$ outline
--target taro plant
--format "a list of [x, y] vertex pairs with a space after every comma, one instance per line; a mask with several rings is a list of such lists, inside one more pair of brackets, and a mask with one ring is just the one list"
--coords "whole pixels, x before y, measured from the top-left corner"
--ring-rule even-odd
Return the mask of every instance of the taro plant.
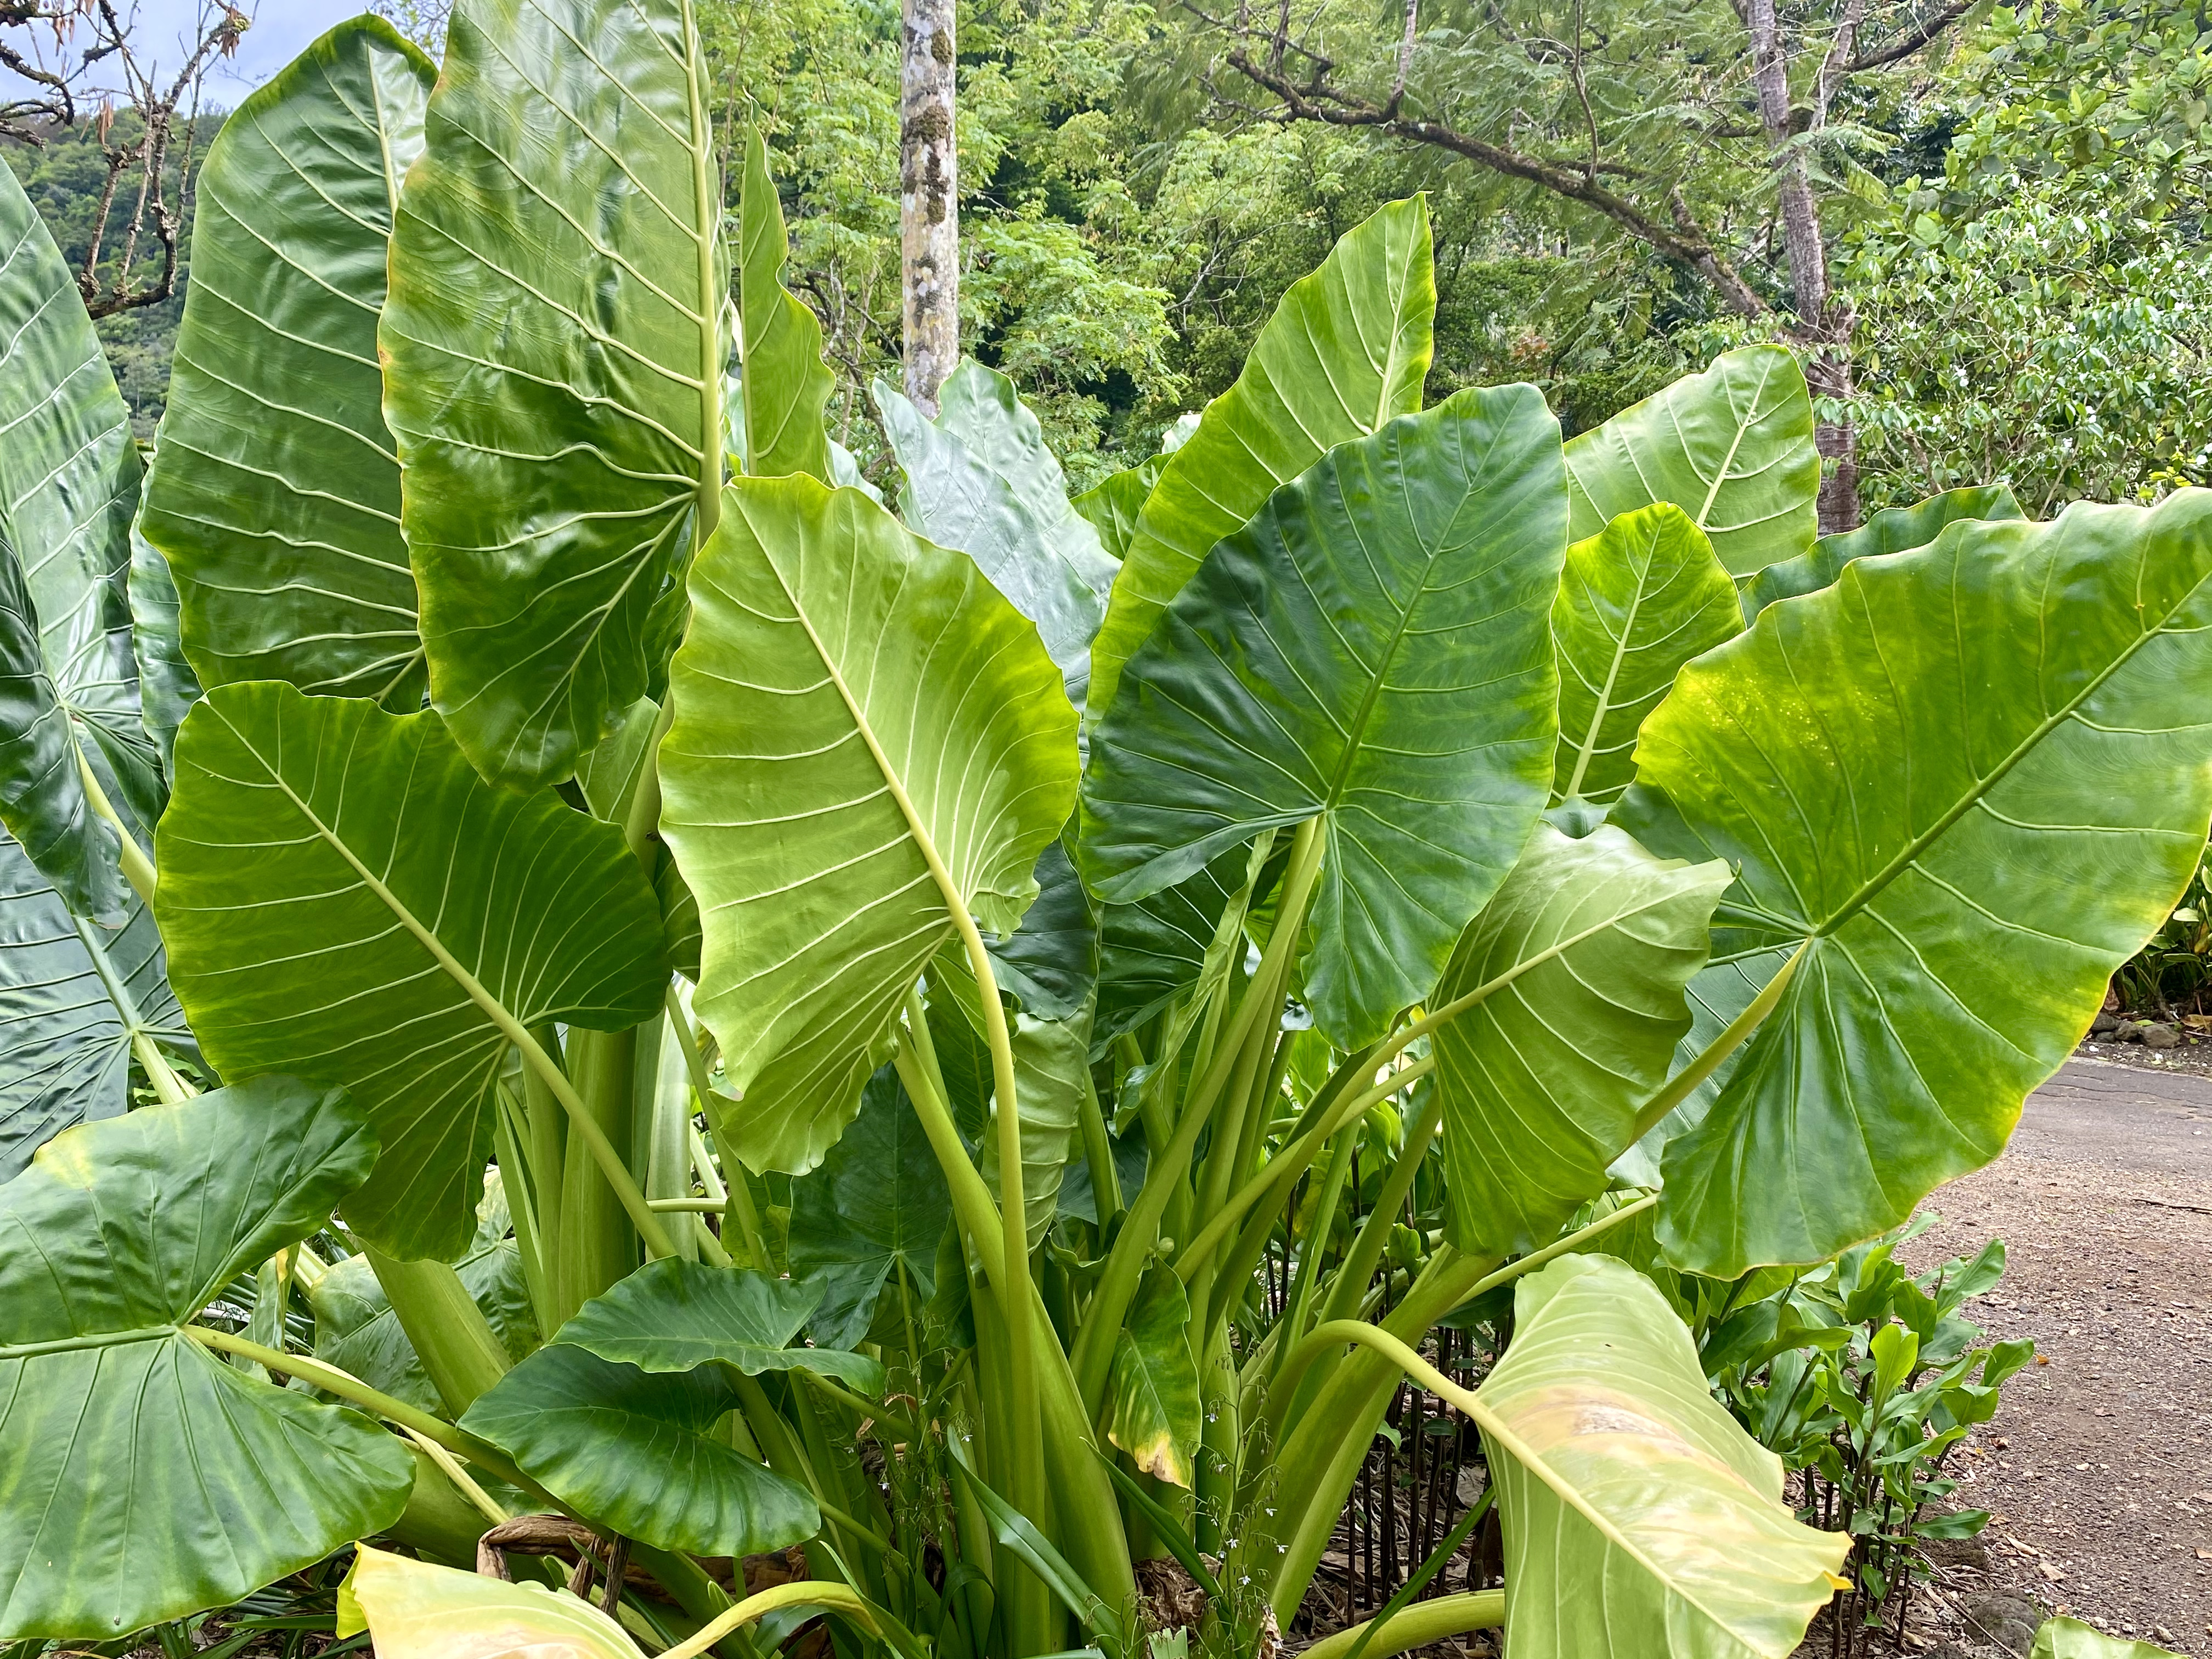
[[[820, 1616], [850, 1651], [1003, 1656], [1152, 1647], [1136, 1563], [1174, 1554], [1197, 1589], [1164, 1646], [1266, 1653], [1297, 1613], [1401, 1376], [1474, 1419], [1503, 1520], [1506, 1586], [1411, 1603], [1346, 1642], [1374, 1656], [1492, 1625], [1522, 1655], [1786, 1654], [1836, 1588], [1850, 1541], [1792, 1513], [1779, 1462], [1711, 1398], [1690, 1330], [1656, 1278], [1589, 1246], [1638, 1226], [1674, 1274], [1817, 1263], [1899, 1224], [1937, 1182], [1987, 1161], [2190, 876], [2209, 830], [2212, 497], [2019, 520], [1999, 492], [1962, 492], [1816, 544], [1811, 408], [1787, 352], [1740, 351], [1569, 443], [1532, 387], [1474, 388], [1424, 408], [1435, 290], [1424, 203], [1386, 206], [1286, 293], [1238, 380], [1174, 452], [1075, 501], [1011, 385], [965, 364], [932, 420], [880, 393], [903, 485], [880, 502], [824, 436], [818, 329], [778, 280], [786, 243], [763, 142], [717, 140], [685, 0], [461, 0], [438, 71], [374, 20], [339, 27], [234, 115], [209, 160], [170, 409], [144, 481], [84, 317], [28, 204], [0, 180], [0, 480], [6, 490], [4, 1154], [23, 1172], [0, 1188], [0, 1636], [106, 1639], [217, 1606], [358, 1543], [338, 1621], [395, 1656], [541, 1642], [571, 1651], [758, 1654]], [[1472, 1389], [1427, 1357], [1437, 1321], [1510, 1297], [1511, 1342]], [[135, 1073], [161, 1103], [122, 1114]]]

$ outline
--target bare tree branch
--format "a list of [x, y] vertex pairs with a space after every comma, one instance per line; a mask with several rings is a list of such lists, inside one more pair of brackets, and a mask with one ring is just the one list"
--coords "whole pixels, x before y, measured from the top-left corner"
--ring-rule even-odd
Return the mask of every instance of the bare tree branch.
[[1968, 13], [1979, 0], [1952, 0], [1892, 42], [1844, 63], [1840, 73], [1851, 74], [1896, 63], [1924, 47]]

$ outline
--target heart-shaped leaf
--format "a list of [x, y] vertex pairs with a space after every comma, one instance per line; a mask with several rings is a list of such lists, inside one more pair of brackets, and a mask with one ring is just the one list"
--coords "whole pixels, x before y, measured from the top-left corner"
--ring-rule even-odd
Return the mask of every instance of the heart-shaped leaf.
[[1304, 996], [1322, 1030], [1346, 1051], [1380, 1037], [1397, 1011], [1425, 997], [1462, 929], [1510, 869], [1549, 792], [1558, 725], [1550, 619], [1565, 550], [1565, 496], [1556, 422], [1533, 386], [1472, 390], [1335, 449], [1216, 548], [1129, 664], [1117, 702], [1097, 731], [1083, 787], [1085, 872], [1103, 900], [1126, 904], [1183, 881], [1262, 829], [1322, 817], [1326, 847], [1304, 957]]
[[708, 1365], [727, 1366], [747, 1376], [798, 1369], [840, 1379], [870, 1395], [880, 1395], [885, 1383], [882, 1364], [863, 1355], [796, 1344], [796, 1339], [821, 1298], [818, 1291], [788, 1279], [772, 1279], [750, 1269], [719, 1269], [675, 1257], [647, 1264], [589, 1302], [560, 1330], [559, 1342], [586, 1349], [601, 1358], [655, 1374], [687, 1373]]
[[1340, 239], [1320, 268], [1291, 285], [1258, 337], [1234, 386], [1208, 406], [1194, 433], [1172, 453], [1140, 511], [1093, 649], [1090, 714], [1102, 718], [1115, 699], [1122, 669], [1215, 544], [1255, 515], [1277, 488], [1302, 474], [1334, 445], [1375, 432], [1393, 418], [1418, 410], [1431, 353], [1436, 297], [1430, 223], [1425, 197], [1387, 204]]
[[1926, 1192], [1998, 1154], [2028, 1092], [2065, 1060], [2100, 1005], [2112, 973], [2165, 921], [2200, 858], [2212, 801], [2203, 723], [2212, 702], [2212, 492], [2185, 491], [2152, 509], [2075, 506], [2054, 523], [1966, 523], [1917, 552], [1852, 561], [1832, 588], [1762, 611], [1754, 628], [1690, 665], [1643, 728], [1638, 777], [1613, 818], [1656, 853], [1734, 862], [1741, 874], [1716, 916], [1718, 959], [1797, 957], [1794, 975], [1702, 1122], [1667, 1146], [1661, 1235], [1678, 1264], [1728, 1279], [1756, 1264], [1815, 1261], [1904, 1221]]
[[1571, 441], [1565, 447], [1571, 505], [1571, 537], [1578, 542], [1596, 535], [1617, 516], [1662, 500], [1677, 505], [1705, 532], [1724, 567], [1739, 580], [1812, 547], [1816, 534], [1820, 459], [1814, 447], [1812, 409], [1803, 374], [1790, 351], [1764, 344], [1724, 353], [1704, 373], [1685, 378]]
[[149, 911], [135, 905], [124, 928], [112, 931], [75, 916], [11, 838], [0, 831], [0, 1182], [20, 1173], [38, 1147], [70, 1126], [119, 1115], [128, 1107], [128, 1076], [134, 1032], [173, 1045], [191, 1041], [165, 976], [160, 940]]
[[139, 718], [126, 590], [130, 524], [137, 505], [141, 468], [125, 407], [66, 263], [11, 171], [0, 179], [0, 819], [76, 914], [119, 922], [130, 902], [112, 830], [93, 811], [81, 781], [79, 750], [112, 769], [106, 782], [115, 805], [149, 823], [159, 809], [158, 765]]
[[782, 286], [781, 273], [789, 254], [787, 230], [764, 142], [757, 126], [746, 129], [740, 204], [738, 260], [740, 400], [744, 428], [743, 472], [763, 477], [805, 472], [826, 483], [833, 482], [830, 444], [823, 417], [835, 380], [822, 359], [822, 331], [813, 313]]
[[857, 1111], [862, 1085], [889, 1055], [896, 1011], [953, 927], [956, 903], [991, 933], [1013, 933], [1035, 893], [1034, 866], [1067, 817], [1076, 782], [1075, 715], [1033, 626], [991, 587], [969, 557], [923, 543], [856, 490], [830, 490], [805, 477], [732, 483], [721, 529], [693, 569], [693, 626], [672, 668], [677, 718], [660, 752], [664, 832], [701, 910], [702, 976], [695, 1006], [720, 1042], [738, 1105], [727, 1114], [732, 1152], [753, 1169], [810, 1170]]
[[1850, 559], [1911, 550], [1932, 544], [1949, 524], [1962, 520], [2008, 520], [2024, 517], [2009, 488], [2000, 483], [1951, 489], [1911, 506], [1880, 510], [1856, 530], [1819, 538], [1808, 552], [1771, 566], [1759, 573], [1743, 592], [1742, 606], [1747, 624], [1767, 605], [1781, 599], [1799, 596], [1832, 585]]
[[347, 1203], [353, 1228], [398, 1258], [454, 1260], [468, 1244], [491, 1141], [495, 1079], [517, 1031], [547, 1021], [612, 1031], [654, 1018], [663, 1001], [666, 969], [659, 905], [617, 828], [573, 811], [550, 792], [526, 795], [491, 787], [474, 773], [434, 713], [395, 717], [360, 699], [310, 697], [280, 682], [218, 686], [188, 716], [177, 743], [175, 798], [159, 830], [156, 913], [170, 951], [170, 975], [209, 1060], [227, 1077], [294, 1066], [321, 1082], [343, 1084], [379, 1127], [382, 1147], [375, 1171]]
[[817, 1340], [832, 1348], [851, 1348], [867, 1340], [878, 1304], [888, 1287], [892, 1288], [896, 1315], [895, 1277], [902, 1277], [916, 1310], [934, 1293], [936, 1252], [952, 1214], [949, 1188], [918, 1118], [890, 1067], [885, 1066], [868, 1080], [859, 1115], [815, 1171], [793, 1181], [787, 1255], [793, 1280], [819, 1296], [810, 1325]]
[[251, 679], [285, 679], [310, 692], [372, 698], [402, 714], [420, 708], [426, 680], [416, 623], [416, 589], [400, 529], [402, 483], [395, 442], [386, 425], [376, 331], [386, 295], [388, 242], [403, 177], [422, 148], [422, 118], [435, 67], [382, 20], [363, 15], [326, 33], [225, 119], [198, 177], [191, 267], [160, 442], [147, 483], [142, 533], [167, 556], [180, 601], [183, 646], [202, 686]]
[[1518, 1659], [1787, 1659], [1814, 1613], [1832, 1597], [1850, 1539], [1802, 1525], [1783, 1499], [1783, 1466], [1713, 1401], [1688, 1331], [1647, 1279], [1624, 1263], [1600, 1255], [1568, 1255], [1519, 1282], [1512, 1345], [1476, 1395], [1504, 1519], [1507, 1592], [1506, 1639]]
[[1662, 501], [1616, 517], [1596, 536], [1570, 546], [1552, 621], [1559, 672], [1559, 733], [1553, 795], [1554, 805], [1574, 799], [1608, 806], [1635, 775], [1631, 753], [1642, 721], [1666, 693], [1683, 664], [1741, 630], [1740, 607], [1734, 583], [1704, 534], [1679, 507]]
[[715, 1366], [678, 1374], [658, 1374], [600, 1358], [584, 1348], [557, 1340], [530, 1355], [469, 1407], [459, 1426], [499, 1447], [557, 1498], [597, 1524], [662, 1549], [733, 1557], [787, 1547], [815, 1535], [821, 1518], [812, 1495], [732, 1447], [716, 1432], [720, 1419], [739, 1405], [733, 1382]]
[[240, 1597], [398, 1519], [414, 1480], [415, 1462], [405, 1445], [352, 1413], [250, 1377], [185, 1334], [182, 1329], [234, 1277], [317, 1229], [369, 1169], [376, 1142], [364, 1115], [337, 1093], [320, 1093], [289, 1078], [265, 1077], [194, 1099], [72, 1129], [41, 1149], [28, 1171], [0, 1187], [0, 1638], [111, 1638]]
[[391, 283], [378, 337], [386, 364], [386, 411], [406, 472], [402, 520], [417, 584], [433, 697], [462, 749], [488, 778], [523, 786], [563, 780], [622, 710], [652, 693], [682, 621], [682, 570], [714, 518], [721, 478], [727, 262], [720, 238], [722, 208], [706, 70], [689, 0], [486, 0], [456, 9], [425, 120], [425, 149], [410, 169], [392, 236]]
[[1498, 894], [1468, 927], [1435, 992], [1438, 1006], [1480, 994], [1480, 1000], [1435, 1033], [1452, 1243], [1472, 1255], [1522, 1255], [1551, 1241], [1577, 1207], [1605, 1188], [1608, 1164], [1632, 1141], [1637, 1110], [1663, 1080], [1676, 1043], [1691, 1023], [1683, 988], [1705, 962], [1708, 920], [1733, 873], [1718, 860], [1696, 866], [1652, 856], [1611, 825], [1576, 841], [1542, 823]]

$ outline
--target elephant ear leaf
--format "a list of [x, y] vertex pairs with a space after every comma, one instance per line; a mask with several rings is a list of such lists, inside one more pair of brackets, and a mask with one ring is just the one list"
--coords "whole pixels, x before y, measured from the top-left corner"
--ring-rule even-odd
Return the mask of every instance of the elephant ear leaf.
[[77, 915], [119, 922], [130, 904], [113, 831], [94, 811], [84, 781], [88, 767], [100, 775], [115, 805], [149, 823], [159, 811], [159, 762], [140, 722], [128, 605], [129, 527], [137, 503], [141, 466], [125, 405], [66, 263], [11, 171], [0, 177], [0, 820]]
[[763, 477], [804, 472], [828, 483], [833, 483], [831, 447], [823, 419], [835, 381], [822, 359], [822, 330], [812, 313], [783, 287], [781, 276], [788, 253], [786, 227], [763, 141], [757, 127], [746, 131], [739, 222], [739, 362], [744, 439], [743, 472]]
[[[392, 233], [390, 289], [378, 336], [386, 365], [386, 408], [404, 466], [402, 522], [418, 587], [433, 699], [470, 761], [490, 780], [527, 787], [564, 780], [624, 709], [653, 693], [682, 622], [682, 570], [714, 520], [721, 478], [726, 267], [706, 70], [690, 4], [682, 0], [489, 0], [455, 9], [439, 82], [425, 111], [425, 149], [408, 173]], [[562, 64], [557, 85], [540, 86], [526, 65]]]
[[1436, 295], [1430, 222], [1425, 197], [1388, 204], [1342, 237], [1320, 268], [1291, 285], [1257, 339], [1235, 384], [1207, 408], [1195, 431], [1169, 457], [1137, 518], [1092, 654], [1090, 714], [1101, 718], [1113, 703], [1123, 668], [1215, 544], [1255, 515], [1277, 488], [1302, 474], [1334, 445], [1373, 433], [1391, 419], [1419, 410], [1431, 352]]
[[1783, 1500], [1783, 1468], [1712, 1399], [1687, 1329], [1647, 1279], [1624, 1263], [1602, 1255], [1570, 1255], [1522, 1279], [1516, 1292], [1513, 1344], [1474, 1397], [1500, 1494], [1508, 1581], [1507, 1637], [1519, 1659], [1626, 1659], [1655, 1652], [1655, 1632], [1668, 1632], [1667, 1650], [1711, 1659], [1784, 1659], [1796, 1649], [1814, 1613], [1834, 1595], [1849, 1537], [1803, 1526]]
[[2070, 1617], [2046, 1620], [2038, 1631], [2027, 1659], [2181, 1659], [2179, 1655], [2146, 1642], [2111, 1636]]
[[1033, 626], [992, 588], [969, 558], [919, 540], [862, 495], [801, 477], [732, 483], [720, 529], [692, 572], [693, 623], [672, 668], [676, 720], [660, 753], [664, 832], [701, 910], [702, 974], [695, 1005], [719, 1042], [738, 1103], [725, 1115], [737, 1155], [753, 1169], [811, 1170], [858, 1110], [862, 1085], [889, 1054], [896, 1012], [965, 908], [983, 930], [1010, 935], [1036, 894], [1035, 866], [1071, 811], [1077, 776], [1076, 717]]
[[819, 1510], [809, 1492], [731, 1445], [717, 1432], [720, 1420], [741, 1403], [734, 1382], [718, 1367], [666, 1375], [603, 1359], [586, 1348], [556, 1340], [523, 1360], [470, 1407], [459, 1426], [499, 1447], [558, 1498], [619, 1533], [659, 1548], [734, 1558], [790, 1547], [819, 1530]]
[[1109, 905], [1131, 903], [1194, 877], [1217, 856], [1268, 828], [1322, 819], [1325, 854], [1303, 967], [1304, 999], [1329, 1040], [1348, 1052], [1381, 1037], [1396, 1012], [1426, 997], [1462, 928], [1510, 870], [1544, 804], [1553, 773], [1557, 695], [1550, 619], [1565, 550], [1565, 493], [1556, 422], [1533, 386], [1472, 390], [1334, 449], [1215, 549], [1127, 666], [1122, 692], [1097, 732], [1083, 787], [1085, 874]]
[[1767, 604], [1831, 586], [1850, 560], [1912, 550], [1933, 543], [1948, 525], [1963, 520], [2010, 520], [2025, 517], [2008, 485], [1997, 484], [1954, 489], [1911, 506], [1879, 510], [1857, 529], [1820, 538], [1808, 552], [1761, 570], [1743, 592], [1742, 606], [1747, 626]]
[[554, 1592], [539, 1584], [510, 1583], [406, 1558], [363, 1545], [340, 1591], [336, 1630], [341, 1638], [369, 1633], [380, 1659], [488, 1659], [519, 1652], [560, 1656], [560, 1659], [641, 1659], [641, 1650], [614, 1619], [579, 1597]]
[[173, 1046], [189, 1042], [180, 1011], [166, 980], [161, 943], [150, 911], [137, 904], [121, 930], [110, 930], [76, 916], [10, 837], [0, 830], [0, 1183], [21, 1173], [38, 1148], [66, 1127], [120, 1115], [128, 1107], [128, 1079], [134, 1037], [157, 1038]]
[[1188, 1337], [1189, 1306], [1182, 1279], [1165, 1264], [1146, 1271], [1126, 1325], [1116, 1335], [1109, 1376], [1109, 1440], [1132, 1457], [1139, 1470], [1169, 1484], [1191, 1490], [1203, 1428], [1199, 1375]]
[[179, 599], [183, 648], [202, 685], [283, 678], [311, 693], [373, 698], [400, 714], [420, 708], [426, 683], [413, 579], [401, 530], [401, 471], [386, 420], [376, 332], [386, 296], [388, 244], [404, 174], [422, 149], [423, 110], [436, 70], [382, 20], [362, 16], [326, 33], [225, 120], [198, 178], [191, 264], [161, 437], [148, 480], [142, 533], [167, 557]]
[[799, 1343], [798, 1335], [821, 1300], [818, 1289], [747, 1269], [719, 1269], [676, 1257], [649, 1262], [586, 1304], [559, 1331], [558, 1341], [586, 1349], [602, 1358], [659, 1374], [687, 1372], [714, 1364], [747, 1376], [802, 1370], [839, 1379], [871, 1395], [882, 1394], [885, 1377], [880, 1363], [863, 1355]]
[[1618, 515], [1663, 500], [1677, 505], [1705, 534], [1725, 568], [1739, 580], [1809, 550], [1817, 534], [1820, 458], [1814, 447], [1813, 412], [1802, 372], [1790, 350], [1764, 344], [1723, 354], [1703, 374], [1688, 376], [1570, 441], [1566, 447], [1571, 507], [1571, 538], [1578, 542], [1596, 535]]
[[414, 1482], [415, 1461], [405, 1445], [355, 1413], [251, 1377], [189, 1337], [184, 1328], [238, 1274], [316, 1230], [368, 1170], [376, 1142], [364, 1115], [337, 1095], [272, 1075], [191, 1100], [69, 1130], [41, 1150], [27, 1172], [0, 1188], [0, 1638], [114, 1637], [234, 1601], [398, 1520]]
[[1759, 1264], [1813, 1262], [1903, 1222], [1924, 1194], [1998, 1155], [2029, 1091], [2063, 1062], [2099, 1008], [2112, 974], [2164, 922], [2201, 857], [2212, 800], [2203, 710], [2212, 706], [2212, 492], [2182, 491], [2155, 507], [2075, 506], [2056, 521], [1958, 524], [1920, 551], [1850, 562], [1832, 588], [1762, 611], [1754, 628], [1689, 665], [1642, 729], [1633, 784], [1612, 819], [1660, 854], [1729, 860], [1741, 873], [1716, 914], [1716, 963], [1763, 963], [1775, 1002], [1701, 1121], [1666, 1146], [1660, 1236], [1678, 1266], [1728, 1279]]
[[619, 1030], [651, 1018], [662, 1006], [667, 972], [659, 903], [618, 829], [574, 811], [551, 793], [497, 790], [476, 775], [433, 712], [395, 717], [360, 699], [310, 697], [278, 681], [218, 686], [188, 716], [177, 742], [175, 797], [158, 834], [156, 913], [169, 948], [171, 977], [210, 1061], [227, 1077], [295, 1066], [319, 1082], [345, 1085], [380, 1130], [377, 1169], [346, 1206], [353, 1228], [394, 1257], [453, 1261], [469, 1243], [491, 1140], [498, 1073], [511, 1044], [543, 1023]]
[[1678, 506], [1662, 501], [1616, 517], [1598, 535], [1570, 546], [1552, 623], [1560, 669], [1559, 737], [1553, 791], [1554, 806], [1573, 800], [1609, 806], [1635, 775], [1630, 755], [1643, 720], [1664, 696], [1683, 664], [1741, 630], [1735, 585], [1705, 536]]

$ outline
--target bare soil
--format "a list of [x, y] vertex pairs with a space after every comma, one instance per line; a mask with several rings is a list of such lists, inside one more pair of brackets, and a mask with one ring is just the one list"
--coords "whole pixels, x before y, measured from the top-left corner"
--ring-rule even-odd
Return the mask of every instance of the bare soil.
[[1942, 1188], [1924, 1206], [1942, 1218], [1900, 1255], [1917, 1268], [1975, 1249], [1992, 1234], [2007, 1240], [2010, 1262], [2004, 1282], [1967, 1310], [1996, 1339], [2034, 1338], [2039, 1358], [2007, 1387], [1997, 1418], [1976, 1431], [1953, 1460], [1960, 1505], [1992, 1510], [1993, 1522], [1975, 1543], [1950, 1547], [1918, 1629], [1955, 1654], [2004, 1650], [2004, 1614], [2019, 1599], [2191, 1656], [2212, 1659], [2212, 1046], [2147, 1052], [2138, 1046], [2097, 1043], [2032, 1097], [2007, 1153], [1995, 1164]]

